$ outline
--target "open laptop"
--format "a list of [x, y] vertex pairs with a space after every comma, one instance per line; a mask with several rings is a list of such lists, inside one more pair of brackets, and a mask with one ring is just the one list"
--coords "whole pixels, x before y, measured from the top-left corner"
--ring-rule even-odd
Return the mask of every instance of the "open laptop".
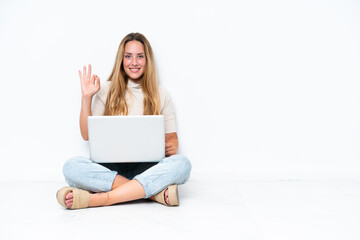
[[164, 116], [160, 115], [146, 115], [142, 116], [88, 116], [88, 123], [89, 145], [90, 155], [90, 159], [95, 162], [103, 163], [114, 162], [122, 163], [129, 162], [158, 162], [165, 157], [165, 141]]

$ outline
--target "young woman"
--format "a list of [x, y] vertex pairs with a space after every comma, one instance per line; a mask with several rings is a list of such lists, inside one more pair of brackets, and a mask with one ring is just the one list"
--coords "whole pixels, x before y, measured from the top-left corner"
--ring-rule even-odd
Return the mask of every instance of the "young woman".
[[[79, 71], [82, 94], [82, 100], [80, 116], [80, 126], [81, 134], [84, 140], [88, 140], [87, 117], [93, 115], [164, 115], [165, 123], [165, 158], [158, 163], [135, 163], [101, 164], [92, 162], [90, 158], [78, 157], [70, 159], [64, 164], [63, 171], [66, 182], [71, 186], [60, 189], [57, 193], [57, 200], [62, 206], [71, 209], [110, 205], [123, 202], [146, 198], [159, 202], [167, 206], [175, 206], [179, 204], [177, 186], [186, 182], [190, 175], [191, 165], [187, 157], [176, 155], [178, 148], [178, 139], [176, 131], [175, 113], [172, 101], [167, 91], [158, 86], [156, 70], [153, 52], [148, 40], [141, 33], [130, 33], [120, 42], [114, 66], [107, 82], [100, 87], [100, 80], [98, 76], [91, 74], [91, 65], [83, 68], [83, 72]], [[94, 103], [91, 102], [95, 94]]]

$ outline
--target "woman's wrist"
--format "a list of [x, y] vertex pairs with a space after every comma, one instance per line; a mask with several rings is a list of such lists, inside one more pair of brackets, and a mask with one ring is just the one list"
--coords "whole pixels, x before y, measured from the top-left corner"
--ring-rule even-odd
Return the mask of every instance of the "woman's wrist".
[[83, 94], [81, 99], [82, 105], [91, 105], [92, 99], [92, 97], [90, 96], [85, 96]]

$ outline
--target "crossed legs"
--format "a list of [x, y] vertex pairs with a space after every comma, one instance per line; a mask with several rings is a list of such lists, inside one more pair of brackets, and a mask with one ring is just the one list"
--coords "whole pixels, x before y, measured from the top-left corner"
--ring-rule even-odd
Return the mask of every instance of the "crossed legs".
[[[160, 192], [168, 186], [174, 184], [182, 184], [186, 182], [190, 176], [191, 166], [190, 162], [186, 157], [179, 155], [173, 155], [173, 156], [163, 159], [157, 164], [149, 168], [140, 174], [135, 176], [132, 180], [119, 174], [118, 173], [98, 164], [94, 163], [89, 159], [81, 157], [76, 157], [68, 160], [64, 165], [63, 171], [66, 180], [71, 187], [88, 190], [90, 192], [89, 199], [89, 207], [111, 205], [117, 203], [126, 202], [134, 200], [147, 198], [153, 200], [155, 195], [159, 197], [156, 193]], [[73, 203], [73, 192], [71, 191], [65, 195], [65, 205], [70, 209]], [[162, 194], [164, 194], [163, 199], [166, 204], [170, 205], [169, 200], [169, 191], [165, 190]]]
[[[145, 193], [144, 189], [140, 183], [136, 179], [130, 180], [120, 175], [116, 175], [115, 179], [112, 186], [112, 190], [108, 192], [94, 193], [90, 194], [89, 207], [105, 206], [110, 205], [117, 203], [125, 202], [140, 199], [145, 198]], [[66, 204], [68, 208], [71, 208], [73, 201], [73, 193], [69, 192], [66, 196]], [[165, 202], [169, 205], [168, 193], [166, 189], [165, 194]], [[154, 200], [153, 196], [148, 199]]]

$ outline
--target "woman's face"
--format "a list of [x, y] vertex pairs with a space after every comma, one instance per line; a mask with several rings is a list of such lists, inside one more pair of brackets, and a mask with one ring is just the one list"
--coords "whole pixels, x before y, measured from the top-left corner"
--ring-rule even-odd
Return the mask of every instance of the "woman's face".
[[134, 81], [139, 80], [140, 77], [144, 74], [146, 66], [146, 60], [143, 43], [134, 40], [127, 43], [126, 42], [123, 61], [123, 66], [126, 73], [130, 79]]

